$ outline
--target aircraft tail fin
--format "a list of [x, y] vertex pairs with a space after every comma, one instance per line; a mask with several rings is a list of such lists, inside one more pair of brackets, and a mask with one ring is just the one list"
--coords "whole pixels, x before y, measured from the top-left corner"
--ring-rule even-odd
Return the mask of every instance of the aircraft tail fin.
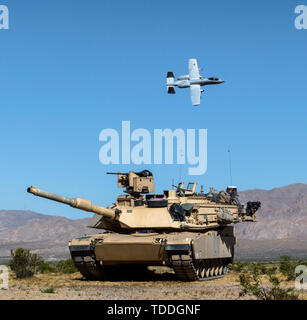
[[175, 90], [173, 85], [174, 83], [174, 73], [170, 71], [167, 74], [167, 80], [166, 82], [168, 94], [175, 94]]

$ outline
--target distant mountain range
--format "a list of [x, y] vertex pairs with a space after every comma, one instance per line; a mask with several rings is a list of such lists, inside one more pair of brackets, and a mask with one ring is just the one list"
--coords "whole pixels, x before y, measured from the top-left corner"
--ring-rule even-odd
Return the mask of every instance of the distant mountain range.
[[307, 240], [307, 184], [295, 184], [273, 189], [268, 191], [264, 190], [250, 190], [240, 193], [240, 198], [242, 202], [261, 200], [262, 206], [258, 214], [259, 219], [259, 223], [246, 223], [236, 226], [236, 231], [238, 238], [255, 240], [262, 239], [288, 239]]
[[7, 260], [10, 256], [10, 250], [20, 247], [27, 248], [42, 255], [45, 259], [52, 260], [57, 260], [69, 256], [67, 244], [72, 238], [80, 235], [97, 233], [98, 230], [92, 229], [87, 227], [90, 220], [89, 218], [76, 220], [71, 220], [63, 217], [40, 214], [30, 211], [8, 210], [0, 210], [0, 263]]
[[[235, 226], [236, 234], [238, 241], [235, 250], [237, 259], [275, 259], [282, 255], [289, 255], [297, 259], [307, 259], [307, 184], [295, 184], [271, 190], [251, 190], [240, 192], [240, 202], [245, 203], [250, 200], [255, 201], [261, 201], [262, 205], [258, 215], [258, 223], [243, 223]], [[0, 210], [0, 263], [7, 261], [10, 256], [10, 250], [19, 247], [28, 248], [38, 253], [48, 260], [57, 260], [69, 256], [67, 245], [68, 241], [74, 237], [86, 234], [93, 234], [100, 230], [88, 228], [90, 219], [71, 220], [63, 217], [46, 215], [28, 211]]]

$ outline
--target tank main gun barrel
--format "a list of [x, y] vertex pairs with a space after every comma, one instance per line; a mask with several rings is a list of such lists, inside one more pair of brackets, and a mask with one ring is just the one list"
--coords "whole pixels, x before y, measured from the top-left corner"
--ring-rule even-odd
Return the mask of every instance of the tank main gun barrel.
[[74, 208], [89, 212], [92, 212], [110, 219], [114, 219], [116, 215], [116, 211], [111, 209], [108, 209], [104, 207], [95, 205], [90, 201], [89, 200], [77, 197], [78, 198], [69, 198], [55, 194], [42, 190], [39, 189], [34, 186], [32, 186], [27, 189], [27, 193], [28, 192], [37, 196], [41, 197], [66, 204], [69, 205]]

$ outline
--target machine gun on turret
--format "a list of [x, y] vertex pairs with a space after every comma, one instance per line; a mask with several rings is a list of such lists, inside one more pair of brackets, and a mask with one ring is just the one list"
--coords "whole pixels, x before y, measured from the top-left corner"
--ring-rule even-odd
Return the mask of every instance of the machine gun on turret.
[[154, 188], [154, 179], [152, 173], [148, 170], [144, 170], [140, 172], [136, 172], [130, 171], [129, 173], [113, 172], [107, 172], [107, 174], [117, 175], [118, 177], [118, 187], [123, 188], [127, 188], [123, 191], [133, 196], [134, 196], [138, 197], [141, 193], [142, 194], [152, 193]]

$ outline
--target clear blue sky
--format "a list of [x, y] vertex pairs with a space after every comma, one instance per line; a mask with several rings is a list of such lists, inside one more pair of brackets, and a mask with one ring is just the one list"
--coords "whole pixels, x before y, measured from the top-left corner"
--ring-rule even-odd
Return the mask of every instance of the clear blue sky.
[[[222, 189], [229, 183], [228, 146], [231, 146], [233, 182], [242, 190], [257, 188], [269, 189], [297, 182], [307, 182], [307, 125], [307, 67], [307, 30], [296, 30], [294, 26], [295, 6], [305, 1], [236, 1], [223, 0], [217, 1], [132, 1], [26, 0], [0, 0], [0, 4], [8, 5], [10, 12], [10, 30], [0, 30], [0, 148], [0, 209], [26, 209], [48, 214], [62, 215], [72, 218], [81, 218], [87, 215], [66, 206], [35, 197], [26, 193], [26, 188], [31, 185], [69, 196], [81, 196], [103, 205], [110, 205], [120, 191], [116, 184], [116, 177], [104, 175], [106, 171], [150, 169], [154, 173], [159, 191], [170, 187], [172, 179], [195, 180], [205, 185], [206, 191], [210, 185]], [[187, 166], [171, 165], [130, 166], [102, 166], [97, 155], [102, 145], [98, 139], [100, 131], [105, 128], [120, 129], [122, 120], [130, 120], [132, 129], [145, 128], [151, 131], [155, 128], [208, 128], [208, 171], [202, 176], [188, 177]], [[165, 77], [167, 70], [173, 70], [176, 75], [187, 73], [187, 60], [192, 57], [197, 58], [205, 76], [217, 76], [226, 80], [225, 84], [209, 87], [199, 108], [191, 107], [188, 90], [178, 90], [176, 95], [166, 95]]]

